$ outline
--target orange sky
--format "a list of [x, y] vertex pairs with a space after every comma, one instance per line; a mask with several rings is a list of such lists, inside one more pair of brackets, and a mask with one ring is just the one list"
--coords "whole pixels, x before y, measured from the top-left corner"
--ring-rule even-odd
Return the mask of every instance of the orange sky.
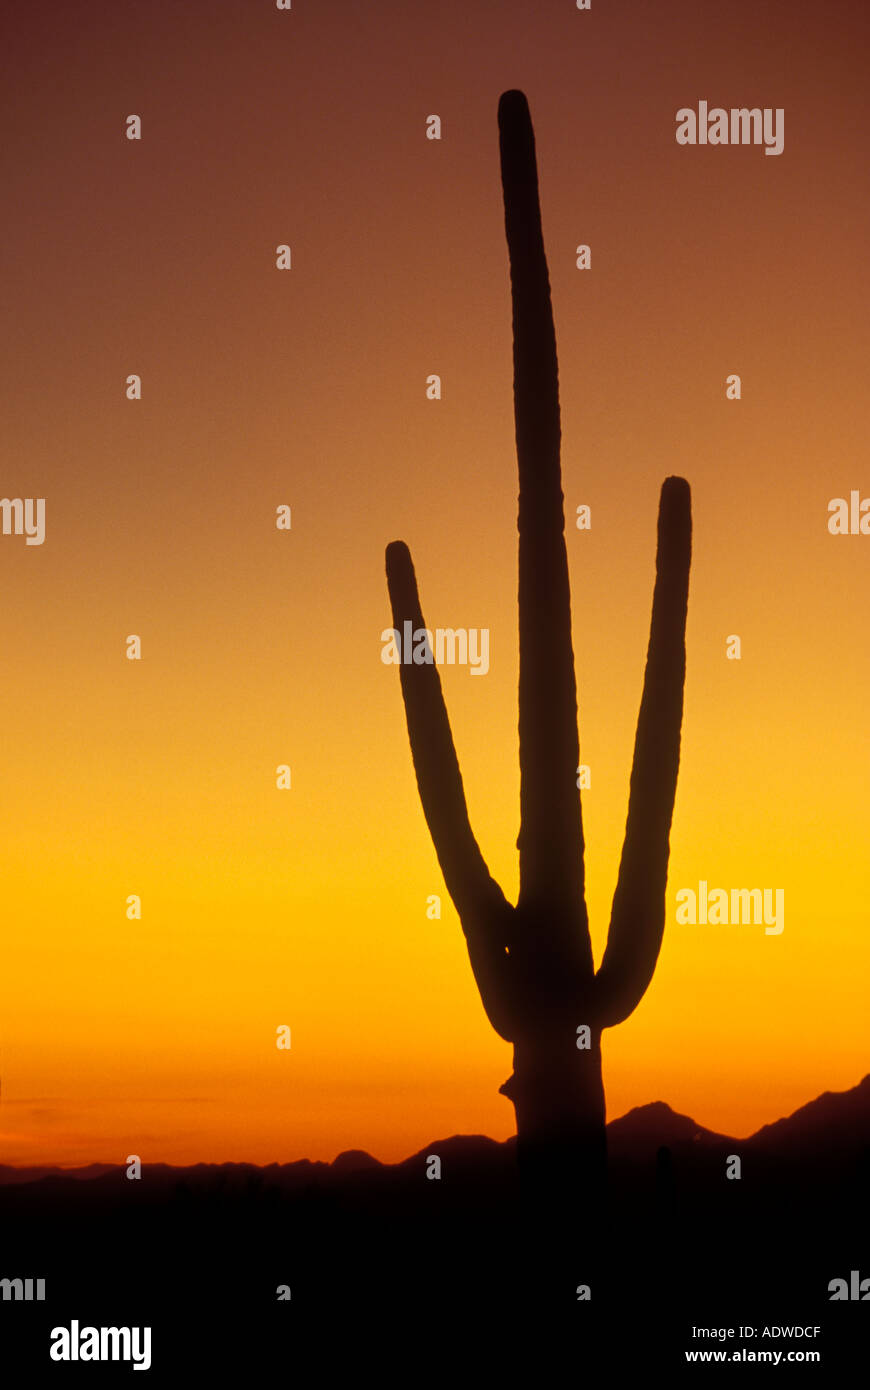
[[[709, 1127], [740, 1135], [866, 1073], [869, 656], [867, 538], [828, 535], [827, 501], [870, 486], [866, 457], [870, 350], [864, 5], [648, 4], [493, 3], [259, 4], [186, 0], [185, 6], [20, 7], [5, 47], [4, 186], [3, 497], [46, 497], [46, 543], [0, 535], [2, 676], [0, 1162], [326, 1159], [351, 1146], [394, 1160], [449, 1132], [512, 1133], [513, 1109], [497, 1092], [512, 1060], [484, 1017], [417, 798], [396, 670], [379, 660], [388, 607], [382, 552], [392, 538], [410, 543], [429, 625], [490, 628], [490, 673], [441, 672], [475, 830], [494, 876], [515, 896], [518, 804], [516, 534], [509, 291], [495, 124], [499, 92], [521, 86], [535, 122], [560, 364], [566, 509], [592, 505], [591, 532], [568, 531], [581, 718], [588, 899], [597, 959], [602, 952], [621, 843], [652, 591], [656, 508], [662, 478], [680, 472], [692, 483], [695, 533], [685, 715], [662, 956], [650, 990], [630, 1020], [604, 1037], [608, 1114], [661, 1098]], [[675, 112], [699, 102], [785, 108], [785, 152], [676, 145]], [[785, 888], [785, 930], [675, 925], [675, 891], [703, 879], [716, 886]], [[142, 636], [142, 662], [124, 659], [126, 634]], [[292, 505], [293, 531], [274, 529], [277, 504]], [[725, 401], [725, 377], [740, 372], [743, 400]], [[142, 115], [142, 142], [123, 137], [127, 114]], [[275, 269], [275, 246], [292, 245], [293, 270]], [[129, 893], [142, 894], [142, 922], [124, 918]], [[143, 400], [124, 399], [130, 372], [142, 374]], [[577, 243], [592, 246], [592, 270], [574, 268]], [[729, 633], [742, 636], [742, 661], [725, 661]], [[293, 790], [275, 790], [275, 766], [287, 762]], [[424, 398], [431, 372], [442, 375], [443, 400]], [[442, 920], [425, 917], [430, 893], [443, 894]], [[424, 138], [431, 112], [443, 119], [441, 142]], [[289, 1053], [274, 1047], [281, 1023], [293, 1029]]]

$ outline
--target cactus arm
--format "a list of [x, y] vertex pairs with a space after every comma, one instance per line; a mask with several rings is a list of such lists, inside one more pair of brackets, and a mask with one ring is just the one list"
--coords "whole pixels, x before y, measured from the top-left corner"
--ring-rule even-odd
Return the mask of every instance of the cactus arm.
[[[502, 1038], [511, 1039], [511, 1017], [507, 957], [513, 912], [497, 883], [492, 879], [470, 826], [459, 766], [437, 669], [434, 664], [401, 664], [400, 679], [412, 756], [422, 807], [448, 891], [458, 913], [467, 942], [471, 966], [490, 1022]], [[414, 630], [425, 628], [411, 555], [403, 542], [392, 542], [386, 549], [387, 580], [395, 628], [402, 633], [404, 621], [410, 620]]]
[[543, 242], [533, 130], [526, 97], [519, 91], [503, 93], [498, 111], [505, 224], [510, 263], [513, 317], [515, 430], [519, 471], [519, 726], [521, 770], [520, 889], [519, 908], [530, 907], [537, 922], [547, 919], [552, 930], [562, 923], [573, 934], [579, 930], [582, 959], [591, 977], [592, 959], [584, 901], [583, 830], [576, 774], [579, 758], [576, 687], [571, 632], [570, 599], [560, 464], [560, 422], [557, 356], [548, 272]]
[[656, 575], [644, 685], [637, 727], [626, 829], [606, 949], [595, 980], [596, 1019], [602, 1027], [613, 1026], [628, 1017], [641, 999], [652, 977], [663, 937], [670, 832], [678, 773], [685, 670], [685, 636], [691, 544], [691, 502], [689, 485], [683, 478], [669, 477], [662, 486], [659, 511]]

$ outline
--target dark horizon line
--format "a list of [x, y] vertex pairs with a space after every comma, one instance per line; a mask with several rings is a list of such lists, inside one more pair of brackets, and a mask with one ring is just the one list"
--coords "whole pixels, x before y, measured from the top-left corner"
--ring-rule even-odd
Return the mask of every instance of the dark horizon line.
[[[302, 1163], [332, 1167], [344, 1156], [358, 1155], [370, 1160], [380, 1168], [398, 1168], [439, 1144], [451, 1143], [456, 1140], [481, 1140], [502, 1148], [516, 1144], [516, 1133], [500, 1141], [487, 1134], [455, 1134], [430, 1141], [415, 1152], [393, 1162], [380, 1160], [363, 1148], [342, 1149], [334, 1159], [313, 1159], [305, 1157], [259, 1163], [247, 1160], [196, 1160], [181, 1165], [159, 1160], [148, 1161], [144, 1166], [184, 1172], [197, 1167], [222, 1168], [250, 1168], [261, 1172], [271, 1168], [287, 1168]], [[675, 1110], [666, 1102], [659, 1100], [632, 1107], [623, 1114], [607, 1122], [607, 1129], [643, 1112], [663, 1108], [677, 1120], [687, 1121], [711, 1140], [747, 1144], [775, 1126], [791, 1120], [827, 1098], [840, 1098], [856, 1094], [865, 1088], [870, 1092], [870, 1072], [855, 1085], [842, 1091], [824, 1091], [789, 1114], [764, 1124], [750, 1134], [742, 1137], [724, 1134], [706, 1128], [691, 1117]], [[19, 1165], [0, 1162], [0, 1170], [22, 1174], [44, 1170], [63, 1175], [79, 1173], [91, 1168], [124, 1169], [128, 1163], [95, 1159], [72, 1165], [48, 1162]]]

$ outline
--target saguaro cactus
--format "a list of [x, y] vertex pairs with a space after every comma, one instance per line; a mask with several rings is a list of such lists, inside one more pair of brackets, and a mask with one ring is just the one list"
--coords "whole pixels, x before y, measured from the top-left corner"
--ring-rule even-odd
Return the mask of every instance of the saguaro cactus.
[[[521, 1174], [553, 1186], [602, 1169], [605, 1156], [605, 1106], [601, 1067], [601, 1032], [630, 1016], [652, 978], [663, 935], [669, 838], [678, 769], [685, 669], [685, 630], [691, 545], [690, 491], [685, 479], [670, 476], [661, 487], [656, 572], [649, 643], [632, 767], [627, 824], [606, 949], [595, 971], [584, 898], [583, 830], [577, 780], [579, 745], [561, 473], [557, 359], [548, 274], [542, 237], [533, 129], [525, 95], [510, 90], [499, 101], [501, 167], [512, 286], [516, 441], [519, 469], [519, 725], [521, 770], [520, 893], [513, 907], [490, 875], [473, 835], [436, 665], [402, 664], [401, 687], [420, 798], [448, 890], [458, 911], [485, 1011], [497, 1034], [514, 1044], [514, 1072], [501, 1089], [515, 1105]], [[401, 541], [387, 546], [386, 566], [394, 627], [425, 628], [410, 553]]]

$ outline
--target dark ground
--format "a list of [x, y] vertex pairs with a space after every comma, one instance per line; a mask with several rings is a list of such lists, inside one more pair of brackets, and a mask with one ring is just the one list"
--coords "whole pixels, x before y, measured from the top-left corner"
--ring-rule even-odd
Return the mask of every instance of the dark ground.
[[[375, 1375], [389, 1386], [464, 1375], [473, 1363], [490, 1379], [503, 1379], [535, 1356], [537, 1385], [570, 1386], [596, 1366], [609, 1377], [627, 1369], [708, 1375], [717, 1368], [685, 1365], [688, 1350], [821, 1351], [822, 1362], [785, 1367], [822, 1385], [866, 1382], [870, 1301], [830, 1302], [828, 1283], [855, 1270], [869, 1280], [870, 1077], [852, 1091], [823, 1098], [745, 1141], [712, 1135], [662, 1105], [644, 1107], [610, 1126], [609, 1200], [583, 1212], [578, 1232], [522, 1215], [513, 1144], [463, 1136], [437, 1142], [400, 1165], [382, 1166], [365, 1154], [345, 1154], [332, 1165], [144, 1167], [141, 1181], [129, 1181], [122, 1167], [87, 1177], [48, 1175], [26, 1182], [12, 1170], [0, 1171], [0, 1278], [45, 1277], [46, 1302], [0, 1302], [3, 1366], [19, 1368], [5, 1383], [32, 1386], [83, 1375], [112, 1385], [134, 1373], [131, 1365], [51, 1362], [50, 1330], [58, 1324], [152, 1326], [151, 1383], [210, 1384], [218, 1368], [235, 1384], [254, 1385]], [[821, 1328], [818, 1335], [763, 1337], [765, 1327]], [[693, 1337], [692, 1327], [736, 1329], [729, 1340]], [[761, 1377], [784, 1368], [749, 1363], [727, 1369]], [[741, 1155], [742, 1179], [725, 1179], [726, 1156]], [[442, 1179], [426, 1179], [428, 1153], [441, 1156]], [[577, 1301], [579, 1284], [590, 1285], [591, 1300]], [[277, 1301], [278, 1285], [290, 1286], [290, 1300]], [[749, 1341], [736, 1333], [748, 1324], [757, 1334]]]

